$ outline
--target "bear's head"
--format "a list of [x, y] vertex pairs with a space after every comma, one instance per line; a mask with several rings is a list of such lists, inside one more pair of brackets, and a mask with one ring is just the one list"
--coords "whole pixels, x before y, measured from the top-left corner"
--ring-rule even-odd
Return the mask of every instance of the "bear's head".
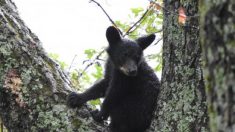
[[106, 36], [109, 43], [109, 47], [107, 48], [107, 52], [109, 56], [115, 67], [115, 68], [119, 69], [122, 73], [128, 76], [136, 76], [138, 72], [138, 67], [141, 63], [143, 60], [143, 50], [149, 46], [154, 40], [155, 39], [155, 35], [153, 34], [147, 36], [141, 37], [135, 40], [123, 39], [120, 35], [118, 31], [115, 27], [111, 26], [107, 29], [106, 34]]

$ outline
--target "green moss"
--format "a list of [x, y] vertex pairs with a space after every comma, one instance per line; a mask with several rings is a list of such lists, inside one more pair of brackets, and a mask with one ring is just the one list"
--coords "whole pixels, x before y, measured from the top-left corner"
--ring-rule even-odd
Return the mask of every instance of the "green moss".
[[[175, 74], [175, 79], [180, 81], [175, 81], [170, 83], [164, 82], [161, 86], [168, 89], [163, 90], [161, 94], [162, 95], [167, 96], [167, 100], [166, 97], [162, 97], [162, 100], [164, 100], [160, 106], [162, 106], [161, 110], [158, 114], [161, 118], [161, 125], [160, 131], [178, 131], [182, 132], [187, 131], [192, 131], [190, 126], [202, 117], [203, 117], [204, 112], [200, 110], [201, 105], [202, 97], [199, 91], [196, 90], [198, 86], [197, 86], [199, 82], [197, 82], [201, 77], [201, 71], [199, 71], [194, 68], [190, 68], [186, 66], [179, 65], [174, 67], [174, 71], [178, 74], [176, 76]], [[187, 80], [194, 75], [195, 79]], [[179, 54], [179, 58], [183, 55], [178, 52]], [[201, 122], [206, 122], [205, 120]]]

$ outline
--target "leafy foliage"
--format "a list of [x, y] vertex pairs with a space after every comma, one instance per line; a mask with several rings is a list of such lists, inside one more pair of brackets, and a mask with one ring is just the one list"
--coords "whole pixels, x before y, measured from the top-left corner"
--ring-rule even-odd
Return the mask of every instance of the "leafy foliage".
[[131, 8], [131, 11], [134, 15], [136, 18], [139, 14], [139, 13], [144, 11], [145, 10], [141, 7], [137, 7], [139, 8]]
[[91, 59], [94, 55], [94, 54], [98, 52], [94, 49], [88, 49], [83, 52], [87, 55], [88, 60], [89, 59]]

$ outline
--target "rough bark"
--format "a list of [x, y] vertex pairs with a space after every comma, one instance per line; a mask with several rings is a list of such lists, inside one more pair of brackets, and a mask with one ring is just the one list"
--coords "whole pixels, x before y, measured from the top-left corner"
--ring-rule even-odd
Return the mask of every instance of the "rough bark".
[[20, 18], [14, 3], [10, 0], [0, 0], [0, 117], [8, 130], [13, 132], [20, 131], [80, 131], [78, 132], [87, 131], [104, 131], [105, 127], [94, 123], [91, 119], [89, 113], [89, 109], [85, 106], [78, 110], [72, 110], [67, 107], [65, 102], [67, 94], [72, 91], [69, 81], [56, 63], [47, 56], [38, 38], [26, 26]]
[[217, 0], [209, 1], [201, 0], [200, 8], [202, 29], [200, 34], [203, 47], [203, 53], [205, 60], [205, 69], [206, 87], [208, 102], [208, 112], [210, 119], [210, 125], [211, 131], [215, 132], [219, 131], [230, 132], [235, 132], [235, 0], [225, 0], [227, 1]]
[[[175, 0], [164, 0], [164, 7], [163, 40], [163, 67], [161, 83], [161, 90], [160, 97], [158, 103], [158, 107], [156, 113], [156, 119], [153, 124], [155, 131], [185, 132], [189, 132], [208, 131], [207, 124], [208, 120], [207, 113], [206, 100], [205, 89], [201, 65], [201, 47], [199, 43], [199, 29], [197, 28], [199, 23], [198, 12], [198, 1], [187, 0], [183, 1]], [[178, 18], [178, 9], [182, 6], [185, 10], [187, 17], [186, 25], [179, 25]]]

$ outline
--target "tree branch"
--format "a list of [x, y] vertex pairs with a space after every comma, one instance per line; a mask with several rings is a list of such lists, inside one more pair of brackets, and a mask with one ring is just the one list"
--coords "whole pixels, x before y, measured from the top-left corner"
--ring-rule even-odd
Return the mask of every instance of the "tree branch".
[[85, 73], [87, 69], [94, 64], [98, 63], [97, 62], [97, 60], [102, 60], [103, 62], [103, 59], [100, 59], [100, 57], [105, 51], [105, 49], [104, 49], [94, 58], [96, 59], [94, 59], [88, 64], [87, 65], [79, 75], [78, 78], [80, 78], [84, 73], [84, 71]]
[[156, 43], [153, 44], [156, 45], [162, 40], [163, 40], [162, 36], [160, 39], [158, 39]]
[[[116, 27], [118, 27], [108, 14], [105, 10], [100, 4], [99, 2], [98, 4], [98, 2], [94, 0], [90, 0], [90, 2], [94, 2], [94, 3], [98, 5], [96, 6], [99, 6], [108, 18], [111, 23]], [[120, 34], [122, 35], [122, 32], [117, 28]]]
[[69, 73], [75, 60], [77, 56], [78, 55], [75, 55], [69, 67], [68, 71]]
[[[135, 22], [133, 25], [127, 30], [127, 32], [123, 35], [125, 37], [126, 35], [129, 35], [132, 32], [136, 30], [136, 28], [134, 30], [132, 30], [134, 27], [138, 27], [136, 26], [138, 23], [141, 23], [142, 20], [144, 19], [148, 12], [149, 12], [149, 9], [147, 9], [139, 20]], [[131, 30], [132, 30], [132, 31]]]

